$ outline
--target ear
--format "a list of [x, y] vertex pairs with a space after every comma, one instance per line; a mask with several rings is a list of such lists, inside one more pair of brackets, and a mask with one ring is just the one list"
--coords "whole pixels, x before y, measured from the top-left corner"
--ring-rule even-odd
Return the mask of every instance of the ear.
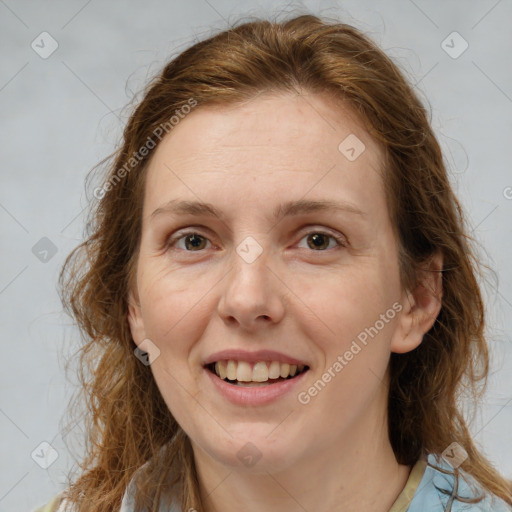
[[144, 325], [141, 308], [137, 295], [131, 289], [128, 294], [128, 313], [127, 317], [131, 332], [133, 340], [137, 346], [146, 338]]
[[404, 290], [401, 303], [403, 307], [391, 342], [391, 351], [397, 353], [407, 353], [420, 345], [424, 336], [433, 326], [442, 306], [442, 281], [443, 255], [439, 252], [430, 258], [429, 262], [422, 268], [417, 287], [412, 291]]

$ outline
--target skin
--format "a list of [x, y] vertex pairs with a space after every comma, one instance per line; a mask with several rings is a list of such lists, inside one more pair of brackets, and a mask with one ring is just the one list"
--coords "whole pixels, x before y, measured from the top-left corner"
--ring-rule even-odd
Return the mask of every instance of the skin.
[[[149, 165], [144, 199], [142, 235], [135, 286], [130, 295], [129, 322], [135, 343], [148, 339], [161, 351], [150, 367], [167, 406], [191, 439], [205, 511], [281, 511], [388, 511], [406, 483], [411, 468], [397, 463], [389, 442], [387, 428], [388, 363], [391, 352], [407, 352], [417, 347], [440, 311], [440, 273], [426, 273], [424, 285], [415, 290], [401, 289], [396, 243], [385, 199], [381, 174], [382, 151], [353, 113], [326, 95], [263, 94], [239, 106], [197, 107], [156, 148]], [[267, 405], [248, 407], [231, 404], [214, 389], [201, 363], [209, 354], [228, 348], [277, 350], [308, 362], [310, 369], [301, 388]], [[360, 332], [371, 326], [397, 302], [403, 309], [307, 404], [298, 403], [297, 392], [306, 391], [347, 350]], [[318, 211], [274, 221], [270, 215], [281, 202], [298, 199], [348, 201], [364, 213]], [[173, 199], [209, 202], [223, 212], [222, 219], [151, 213]], [[248, 235], [256, 239], [264, 252], [252, 263], [245, 262], [235, 250]], [[365, 150], [351, 162], [337, 148], [349, 134], [354, 134], [365, 144]], [[236, 453], [249, 441], [256, 447], [262, 458], [250, 468], [242, 464]], [[186, 227], [201, 236], [195, 248], [188, 237], [169, 243], [169, 237], [183, 232]], [[316, 248], [311, 239], [315, 233], [341, 236], [344, 246], [325, 235]], [[440, 256], [432, 259], [432, 269], [441, 269]]]

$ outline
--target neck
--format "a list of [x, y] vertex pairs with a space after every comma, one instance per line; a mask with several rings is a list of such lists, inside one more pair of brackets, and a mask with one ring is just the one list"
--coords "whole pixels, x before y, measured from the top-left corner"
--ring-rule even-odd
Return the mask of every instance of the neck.
[[330, 440], [322, 444], [320, 439], [313, 453], [309, 452], [290, 467], [278, 472], [265, 471], [261, 472], [241, 472], [238, 468], [226, 467], [206, 455], [200, 450], [194, 449], [202, 502], [205, 512], [263, 512], [280, 509], [295, 512], [311, 511], [320, 512], [336, 511], [353, 512], [364, 510], [375, 512], [388, 512], [407, 482], [411, 468], [398, 464], [389, 441], [386, 411], [381, 407], [380, 414], [369, 410], [363, 419], [341, 434], [334, 445]]

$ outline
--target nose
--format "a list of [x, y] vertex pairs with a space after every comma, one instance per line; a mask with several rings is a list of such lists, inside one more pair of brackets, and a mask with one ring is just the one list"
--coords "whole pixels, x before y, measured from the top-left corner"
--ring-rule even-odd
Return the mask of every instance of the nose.
[[268, 265], [268, 260], [264, 251], [254, 262], [246, 262], [238, 253], [234, 252], [231, 268], [223, 282], [222, 294], [218, 306], [219, 316], [230, 326], [236, 325], [246, 331], [253, 332], [270, 325], [278, 323], [283, 318], [285, 309], [283, 292], [286, 288], [274, 271]]

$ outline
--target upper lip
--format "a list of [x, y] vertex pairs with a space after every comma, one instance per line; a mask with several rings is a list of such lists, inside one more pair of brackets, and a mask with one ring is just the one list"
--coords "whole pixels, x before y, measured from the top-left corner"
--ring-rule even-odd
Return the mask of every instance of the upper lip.
[[270, 350], [247, 351], [242, 349], [229, 349], [213, 353], [204, 360], [203, 365], [204, 366], [223, 360], [245, 361], [251, 363], [255, 363], [261, 361], [277, 361], [281, 363], [286, 363], [291, 364], [308, 366], [307, 362], [306, 362], [283, 353]]

